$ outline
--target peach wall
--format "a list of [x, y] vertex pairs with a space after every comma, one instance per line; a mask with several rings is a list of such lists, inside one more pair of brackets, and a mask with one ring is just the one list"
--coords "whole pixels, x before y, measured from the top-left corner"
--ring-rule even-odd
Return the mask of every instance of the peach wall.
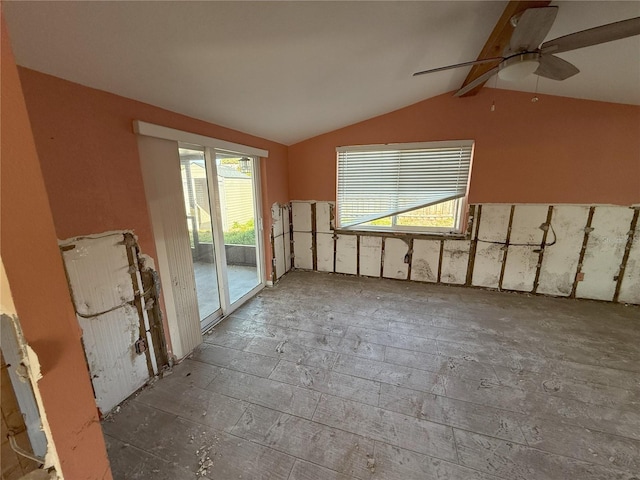
[[0, 205], [2, 222], [1, 237], [1, 254], [15, 305], [25, 338], [38, 356], [43, 376], [38, 385], [64, 475], [68, 479], [112, 479], [110, 471], [92, 389], [80, 340], [80, 332], [71, 301], [50, 208], [17, 71], [3, 18], [2, 23], [1, 62], [1, 146]]
[[[269, 150], [269, 158], [263, 161], [262, 176], [266, 258], [271, 258], [269, 229], [272, 203], [288, 201], [287, 146], [175, 113], [157, 107], [91, 88], [25, 68], [18, 68], [22, 84], [53, 215], [58, 238], [63, 239], [75, 236], [113, 230], [133, 229], [138, 236], [142, 251], [155, 258], [156, 254], [144, 191], [135, 135], [132, 130], [132, 123], [134, 119]], [[272, 266], [267, 262], [268, 276]]]
[[[627, 205], [640, 203], [640, 107], [542, 95], [536, 103], [531, 102], [532, 94], [484, 88], [478, 96], [458, 99], [447, 93], [390, 113], [300, 142], [289, 148], [289, 192], [292, 200], [335, 200], [335, 147], [344, 145], [470, 139], [476, 142], [469, 198], [471, 203], [545, 203], [614, 204]], [[490, 106], [495, 99], [496, 110], [491, 113]]]

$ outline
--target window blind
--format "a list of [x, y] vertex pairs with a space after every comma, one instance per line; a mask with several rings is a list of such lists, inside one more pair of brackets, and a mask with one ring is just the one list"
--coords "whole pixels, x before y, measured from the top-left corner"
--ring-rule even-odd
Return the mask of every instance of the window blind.
[[474, 141], [465, 141], [337, 147], [337, 204], [339, 227], [349, 227], [465, 196], [467, 189]]

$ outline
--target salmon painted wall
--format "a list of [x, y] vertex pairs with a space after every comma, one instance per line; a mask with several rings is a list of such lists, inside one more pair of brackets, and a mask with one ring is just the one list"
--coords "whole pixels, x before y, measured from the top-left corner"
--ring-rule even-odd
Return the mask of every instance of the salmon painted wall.
[[0, 242], [1, 254], [18, 316], [27, 342], [38, 356], [42, 374], [38, 385], [64, 476], [68, 479], [112, 479], [89, 376], [80, 340], [80, 332], [68, 289], [48, 199], [17, 71], [4, 22], [2, 19], [1, 64], [1, 147], [0, 198], [2, 225]]
[[[289, 148], [289, 193], [293, 200], [335, 200], [336, 180], [336, 147], [347, 145], [469, 139], [476, 141], [469, 195], [470, 203], [544, 203], [613, 204], [628, 205], [640, 203], [640, 107], [542, 95], [536, 103], [531, 102], [532, 94], [484, 88], [476, 97], [453, 98], [450, 92], [399, 110], [300, 142]], [[493, 113], [490, 108], [494, 100], [496, 107]]]
[[[156, 254], [144, 190], [135, 134], [132, 129], [133, 119], [269, 150], [269, 158], [262, 161], [263, 216], [265, 227], [266, 258], [271, 259], [269, 235], [272, 203], [288, 201], [287, 147], [283, 145], [162, 109], [157, 107], [91, 88], [25, 68], [18, 68], [51, 206], [57, 234], [60, 239], [112, 230], [133, 229], [138, 236], [142, 251], [155, 258]], [[268, 279], [272, 266], [267, 261]]]

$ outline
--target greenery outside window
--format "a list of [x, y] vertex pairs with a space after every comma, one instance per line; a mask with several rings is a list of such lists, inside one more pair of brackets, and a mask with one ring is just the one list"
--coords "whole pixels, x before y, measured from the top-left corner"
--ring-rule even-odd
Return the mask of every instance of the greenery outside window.
[[470, 139], [459, 141], [337, 147], [337, 228], [344, 229], [449, 234], [461, 234], [474, 144]]

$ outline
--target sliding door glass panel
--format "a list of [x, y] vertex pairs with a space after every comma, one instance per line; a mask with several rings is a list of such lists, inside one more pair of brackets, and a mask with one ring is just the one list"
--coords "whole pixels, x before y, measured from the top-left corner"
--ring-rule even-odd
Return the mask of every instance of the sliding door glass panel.
[[216, 149], [216, 164], [218, 179], [219, 200], [226, 258], [227, 275], [230, 303], [233, 303], [252, 290], [260, 284], [257, 262], [259, 257], [257, 249], [257, 240], [256, 217], [254, 197], [254, 159], [239, 154], [223, 152]]
[[219, 293], [217, 271], [213, 238], [213, 222], [210, 207], [210, 202], [204, 151], [184, 148], [180, 148], [179, 153], [187, 224], [190, 240], [196, 286], [200, 320], [203, 328], [213, 321], [221, 306]]

